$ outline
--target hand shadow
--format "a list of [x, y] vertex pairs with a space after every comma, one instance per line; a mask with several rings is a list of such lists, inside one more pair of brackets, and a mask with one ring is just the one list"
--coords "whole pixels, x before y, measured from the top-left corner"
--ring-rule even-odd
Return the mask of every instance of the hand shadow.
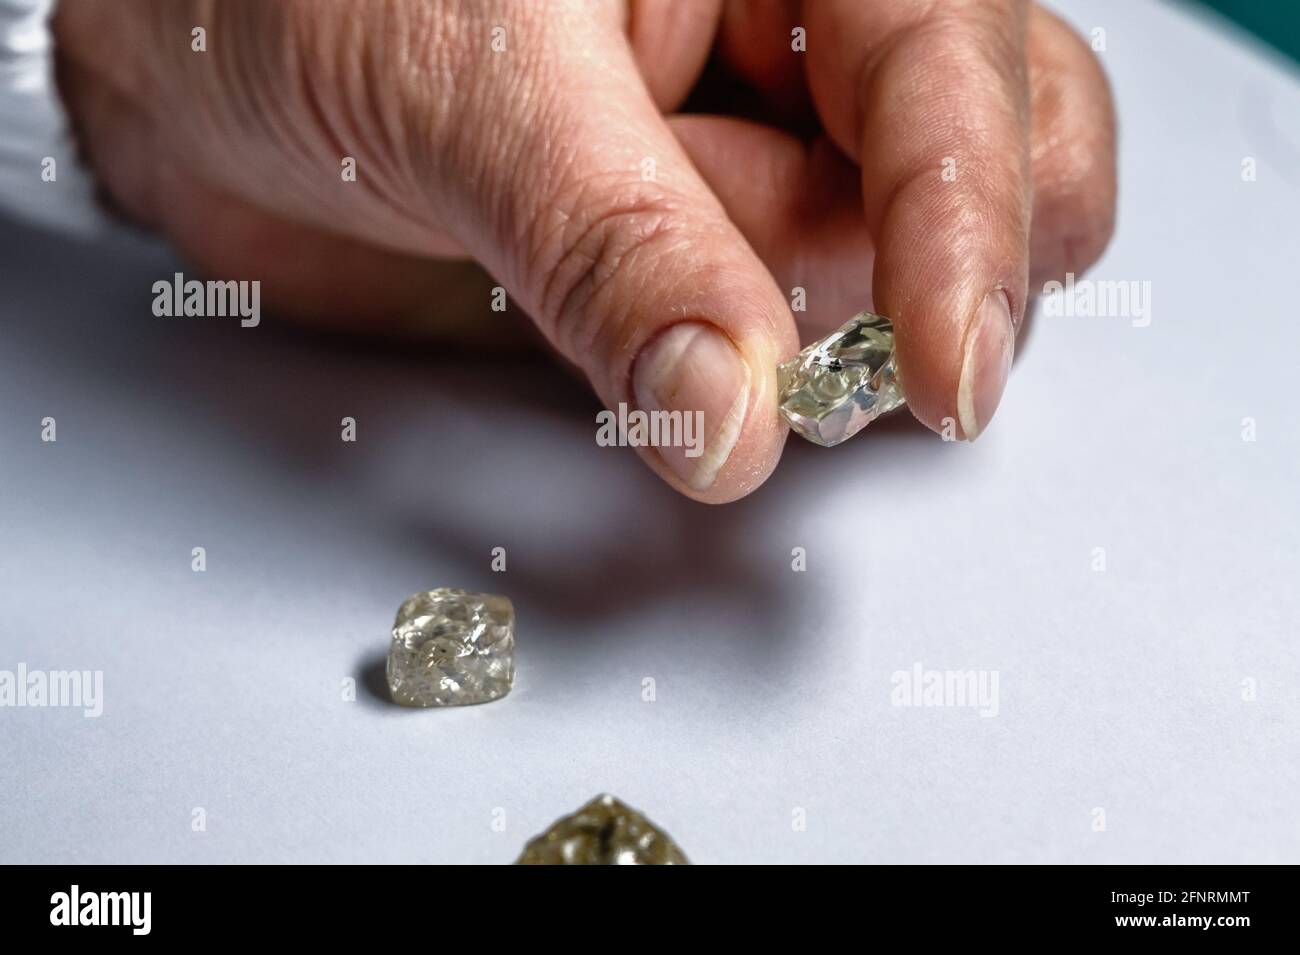
[[[861, 471], [865, 496], [874, 476], [915, 465], [896, 446], [928, 443], [940, 455], [943, 444], [902, 413], [874, 424], [870, 434], [831, 451], [793, 440], [778, 471], [759, 492], [735, 504], [709, 507], [685, 499], [662, 483], [627, 449], [596, 446], [595, 403], [586, 386], [541, 354], [466, 353], [314, 335], [265, 315], [257, 329], [240, 329], [236, 319], [158, 319], [150, 310], [151, 282], [182, 268], [153, 246], [77, 246], [55, 238], [14, 236], [11, 268], [25, 277], [17, 296], [40, 296], [42, 314], [55, 320], [10, 323], [9, 336], [48, 365], [52, 377], [77, 376], [142, 407], [161, 408], [245, 458], [239, 466], [268, 469], [295, 482], [329, 482], [399, 551], [439, 572], [411, 588], [452, 585], [510, 594], [526, 632], [546, 642], [531, 664], [544, 680], [622, 633], [646, 633], [644, 622], [668, 614], [674, 622], [652, 639], [688, 654], [710, 620], [721, 619], [749, 634], [745, 655], [756, 669], [777, 673], [809, 620], [818, 614], [817, 590], [792, 568], [792, 547], [804, 542], [799, 515], [830, 468]], [[369, 653], [359, 664], [359, 684], [370, 699], [388, 701], [382, 658]], [[339, 439], [342, 417], [356, 418], [360, 439], [354, 446]], [[493, 546], [505, 547], [508, 571], [497, 575], [489, 566]], [[485, 321], [502, 320], [484, 304]]]

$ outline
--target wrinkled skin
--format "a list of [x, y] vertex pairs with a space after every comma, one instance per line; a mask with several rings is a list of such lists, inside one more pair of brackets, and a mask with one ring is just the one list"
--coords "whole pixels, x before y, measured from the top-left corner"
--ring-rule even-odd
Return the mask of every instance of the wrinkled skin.
[[[642, 456], [664, 479], [696, 499], [720, 503], [751, 492], [775, 467], [786, 433], [775, 408], [775, 365], [799, 348], [789, 290], [807, 289], [809, 327], [826, 329], [868, 304], [896, 321], [901, 374], [913, 414], [936, 431], [960, 419], [966, 438], [983, 429], [1002, 390], [992, 382], [961, 408], [965, 346], [985, 295], [1001, 288], [1018, 328], [1031, 290], [1068, 271], [1079, 273], [1100, 255], [1112, 231], [1115, 189], [1113, 112], [1105, 79], [1088, 46], [1054, 16], [1017, 0], [551, 0], [62, 0], [55, 25], [63, 89], [90, 162], [119, 209], [165, 235], [209, 275], [261, 278], [264, 302], [309, 321], [384, 323], [433, 313], [452, 324], [470, 286], [478, 316], [490, 285], [453, 260], [473, 259], [500, 281], [560, 354], [581, 368], [607, 406], [631, 400], [638, 352], [666, 328], [687, 318], [721, 330], [747, 368], [749, 389], [734, 446], [707, 486], [694, 486], [651, 449]], [[715, 48], [728, 68], [756, 90], [772, 121], [674, 114], [694, 88]], [[191, 30], [207, 30], [207, 53], [191, 50]], [[356, 158], [357, 182], [340, 177], [343, 156]], [[806, 30], [807, 52], [790, 51], [794, 28]], [[820, 129], [811, 145], [783, 130]]]

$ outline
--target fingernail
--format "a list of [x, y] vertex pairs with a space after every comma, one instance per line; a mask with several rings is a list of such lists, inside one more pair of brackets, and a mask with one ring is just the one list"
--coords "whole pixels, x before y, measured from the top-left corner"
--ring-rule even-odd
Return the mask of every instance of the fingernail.
[[674, 325], [654, 338], [639, 354], [633, 370], [633, 391], [638, 407], [645, 412], [681, 412], [683, 440], [666, 446], [662, 440], [657, 451], [666, 464], [689, 487], [701, 491], [710, 487], [738, 441], [747, 409], [750, 385], [750, 370], [730, 340], [714, 326], [699, 322], [685, 322]]
[[968, 328], [957, 398], [959, 423], [967, 441], [974, 441], [990, 421], [998, 405], [1008, 379], [1014, 348], [1014, 333], [1008, 297], [1003, 289], [997, 288], [986, 296]]

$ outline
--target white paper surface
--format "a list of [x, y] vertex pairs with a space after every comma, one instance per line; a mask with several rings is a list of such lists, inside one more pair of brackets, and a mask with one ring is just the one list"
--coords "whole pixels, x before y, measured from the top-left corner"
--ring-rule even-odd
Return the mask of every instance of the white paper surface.
[[[511, 862], [530, 836], [600, 791], [610, 791], [650, 815], [698, 862], [1295, 862], [1300, 855], [1300, 664], [1296, 280], [1300, 256], [1300, 82], [1280, 61], [1176, 7], [1081, 0], [1061, 7], [1084, 32], [1101, 25], [1121, 119], [1121, 204], [1117, 238], [1090, 279], [1151, 282], [1151, 320], [1040, 317], [992, 429], [974, 446], [946, 444], [906, 421], [884, 424], [833, 452], [792, 441], [777, 475], [751, 499], [721, 509], [692, 504], [663, 487], [630, 453], [594, 445], [594, 403], [577, 384], [543, 364], [363, 352], [235, 322], [154, 319], [149, 288], [173, 263], [133, 243], [94, 247], [0, 227], [0, 668], [103, 670], [104, 715], [93, 720], [72, 709], [0, 708], [0, 862], [272, 861]], [[392, 613], [410, 592], [439, 584], [498, 590], [513, 597], [519, 614], [519, 682], [505, 701], [456, 711], [404, 711], [375, 695]], [[998, 671], [998, 712], [891, 706], [891, 673], [923, 668]], [[339, 442], [341, 416], [357, 417], [359, 442]], [[507, 573], [489, 571], [494, 546], [507, 548]], [[57, 443], [39, 440], [43, 417], [57, 419]], [[192, 547], [206, 547], [207, 572], [191, 572]], [[791, 548], [806, 547], [807, 572], [791, 571]], [[1242, 158], [1256, 158], [1257, 181], [1242, 181]], [[342, 700], [344, 679], [358, 680], [356, 702]]]

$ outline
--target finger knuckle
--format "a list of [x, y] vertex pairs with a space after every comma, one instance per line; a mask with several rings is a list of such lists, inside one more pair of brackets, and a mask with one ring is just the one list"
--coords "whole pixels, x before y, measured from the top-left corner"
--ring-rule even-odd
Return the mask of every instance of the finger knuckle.
[[1061, 207], [1055, 214], [1055, 218], [1068, 224], [1058, 230], [1059, 256], [1058, 271], [1079, 273], [1085, 270], [1098, 260], [1109, 243], [1114, 231], [1114, 206], [1106, 206], [1093, 199], [1077, 195], [1062, 201]]
[[578, 188], [568, 200], [561, 196], [555, 208], [578, 210], [560, 216], [533, 240], [528, 269], [537, 292], [536, 299], [541, 321], [558, 348], [571, 357], [580, 356], [599, 346], [602, 335], [617, 334], [628, 323], [638, 298], [645, 293], [660, 261], [684, 241], [679, 205], [662, 191], [635, 188], [616, 192], [612, 197], [592, 201], [585, 186]]

